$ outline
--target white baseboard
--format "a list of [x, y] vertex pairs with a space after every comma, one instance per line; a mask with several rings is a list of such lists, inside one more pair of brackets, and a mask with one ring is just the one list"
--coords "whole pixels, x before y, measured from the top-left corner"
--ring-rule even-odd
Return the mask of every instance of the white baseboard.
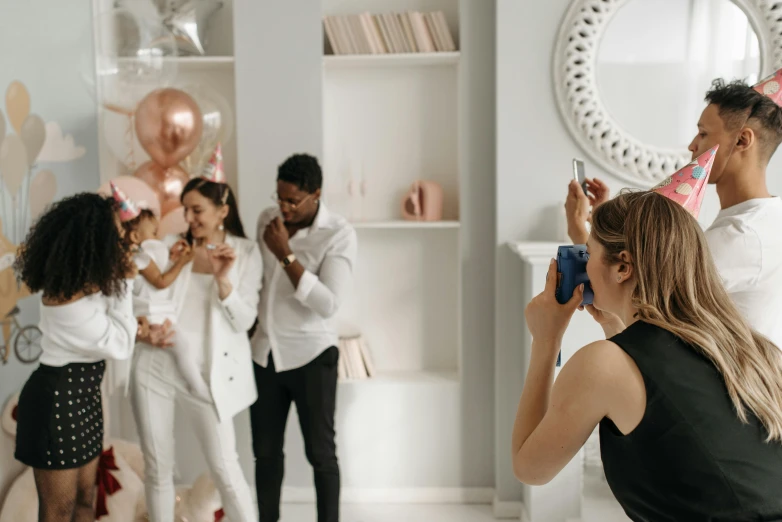
[[523, 508], [523, 503], [514, 501], [500, 501], [496, 495], [495, 495], [492, 502], [493, 512], [493, 516], [497, 519], [527, 520]]
[[[495, 491], [491, 488], [394, 488], [390, 489], [358, 488], [342, 488], [341, 493], [341, 502], [348, 503], [407, 504], [492, 504]], [[315, 501], [315, 488], [302, 488], [284, 487], [282, 493], [282, 503], [311, 503]]]

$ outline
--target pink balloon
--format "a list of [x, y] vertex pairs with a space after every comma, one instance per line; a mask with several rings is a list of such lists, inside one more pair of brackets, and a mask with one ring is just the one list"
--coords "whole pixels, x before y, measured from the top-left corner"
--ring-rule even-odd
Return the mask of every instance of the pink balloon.
[[[142, 180], [131, 176], [120, 176], [111, 180], [132, 200], [141, 208], [146, 208], [152, 211], [155, 215], [159, 217], [161, 213], [160, 202], [156, 192], [146, 183]], [[97, 192], [102, 195], [109, 197], [111, 196], [111, 189], [108, 181], [99, 188]]]
[[173, 210], [172, 210], [160, 219], [158, 234], [161, 239], [168, 235], [176, 235], [183, 234], [187, 231], [189, 227], [185, 219], [185, 214], [184, 207], [179, 207]]

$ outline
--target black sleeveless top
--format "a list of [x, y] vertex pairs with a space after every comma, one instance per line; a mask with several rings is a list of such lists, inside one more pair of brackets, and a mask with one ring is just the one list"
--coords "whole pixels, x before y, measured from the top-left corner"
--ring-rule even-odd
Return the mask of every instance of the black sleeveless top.
[[644, 378], [647, 400], [645, 413], [639, 425], [628, 435], [623, 435], [609, 418], [600, 421], [600, 447], [607, 481], [620, 504], [633, 521], [655, 522], [670, 521], [699, 522], [782, 521], [782, 445], [778, 442], [765, 443], [767, 432], [759, 421], [749, 412], [749, 424], [742, 424], [736, 414], [721, 375], [709, 360], [670, 332], [639, 321], [611, 339], [632, 357]]

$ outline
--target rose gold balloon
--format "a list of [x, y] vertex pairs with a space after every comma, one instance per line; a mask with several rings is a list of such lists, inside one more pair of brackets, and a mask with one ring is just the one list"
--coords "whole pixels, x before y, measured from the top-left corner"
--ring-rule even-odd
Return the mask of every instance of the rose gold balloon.
[[203, 121], [199, 107], [193, 99], [183, 91], [171, 88], [166, 88], [152, 91], [140, 102], [135, 112], [135, 128], [139, 142], [155, 163], [164, 167], [173, 167], [190, 154], [198, 144], [201, 138]]
[[151, 161], [148, 161], [140, 166], [134, 173], [135, 177], [144, 181], [157, 193], [161, 207], [161, 216], [164, 216], [181, 205], [180, 198], [183, 189], [189, 180], [188, 174], [179, 166], [163, 167]]

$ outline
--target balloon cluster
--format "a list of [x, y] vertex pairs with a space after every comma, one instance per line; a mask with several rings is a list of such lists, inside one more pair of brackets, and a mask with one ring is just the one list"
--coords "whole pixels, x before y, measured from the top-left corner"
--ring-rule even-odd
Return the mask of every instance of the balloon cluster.
[[[202, 84], [173, 87], [176, 76], [176, 60], [170, 59], [171, 49], [176, 49], [177, 39], [163, 21], [138, 14], [118, 7], [100, 16], [98, 20], [98, 77], [103, 111], [101, 124], [106, 143], [115, 156], [133, 175], [112, 179], [132, 199], [149, 208], [161, 218], [160, 234], [183, 232], [186, 227], [180, 201], [182, 189], [192, 175], [199, 175], [218, 143], [229, 140], [233, 123], [233, 116], [229, 105], [214, 89]], [[99, 192], [110, 193], [106, 183]], [[138, 179], [147, 187], [138, 185]]]
[[[55, 176], [50, 170], [36, 170], [36, 162], [46, 140], [46, 127], [42, 118], [31, 112], [31, 99], [27, 88], [20, 81], [13, 81], [8, 87], [5, 94], [5, 105], [7, 117], [12, 128], [7, 129], [6, 119], [0, 109], [0, 175], [4, 189], [0, 195], [0, 212], [4, 229], [13, 242], [17, 243], [21, 240], [29, 221], [34, 220], [54, 198], [57, 188]], [[16, 133], [5, 133], [11, 129]]]

